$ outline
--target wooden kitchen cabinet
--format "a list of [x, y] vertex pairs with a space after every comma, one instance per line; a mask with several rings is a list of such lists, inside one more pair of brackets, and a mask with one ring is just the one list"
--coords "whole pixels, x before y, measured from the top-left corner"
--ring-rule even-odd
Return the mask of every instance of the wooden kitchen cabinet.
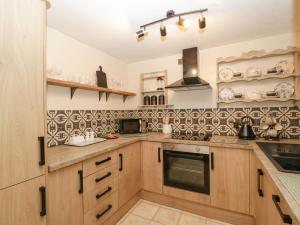
[[126, 203], [136, 194], [141, 190], [141, 145], [139, 141], [138, 143], [132, 144], [118, 150], [118, 173], [118, 185], [119, 185], [118, 189], [119, 207], [123, 206]]
[[83, 183], [82, 162], [68, 167], [48, 174], [47, 179], [47, 208], [48, 212], [47, 217], [47, 225], [83, 225]]
[[[289, 211], [285, 201], [271, 180], [265, 169], [259, 160], [256, 158], [254, 162], [254, 169], [257, 174], [257, 178], [255, 184], [256, 188], [255, 193], [255, 213], [256, 225], [283, 225], [289, 223], [284, 223], [275, 204], [273, 200], [273, 195], [278, 196], [280, 200], [279, 206], [283, 213], [288, 216], [292, 216]], [[295, 219], [291, 217], [293, 221], [293, 224], [298, 224]]]
[[37, 0], [0, 0], [0, 69], [1, 73], [0, 78], [0, 103], [1, 101], [0, 113], [0, 189], [8, 187], [31, 179], [40, 176], [45, 173], [41, 152], [40, 143], [38, 137], [45, 137], [44, 128], [45, 105], [44, 96], [45, 83], [44, 74], [44, 53], [46, 21], [46, 5], [45, 1]]
[[250, 200], [249, 202], [250, 194], [250, 150], [236, 149], [225, 148], [215, 147], [210, 147], [211, 167], [211, 202], [212, 206], [246, 214], [249, 214], [249, 210]]
[[162, 163], [163, 155], [162, 157], [163, 152], [162, 145], [161, 143], [149, 142], [143, 142], [142, 145], [142, 178], [143, 188], [144, 190], [153, 192], [158, 193], [162, 193], [163, 181], [163, 171], [162, 167], [163, 161]]
[[267, 209], [266, 198], [265, 200], [266, 195], [269, 195], [268, 191], [269, 190], [264, 187], [267, 185], [265, 177], [266, 175], [264, 170], [260, 162], [256, 160], [253, 161], [254, 165], [253, 167], [255, 176], [254, 183], [254, 187], [253, 189], [254, 193], [255, 205], [255, 209], [256, 225], [266, 225], [267, 223]]
[[23, 183], [1, 190], [0, 191], [0, 225], [46, 225], [46, 215], [41, 214], [43, 200], [41, 195], [48, 189], [45, 189], [45, 178], [46, 177], [42, 176]]

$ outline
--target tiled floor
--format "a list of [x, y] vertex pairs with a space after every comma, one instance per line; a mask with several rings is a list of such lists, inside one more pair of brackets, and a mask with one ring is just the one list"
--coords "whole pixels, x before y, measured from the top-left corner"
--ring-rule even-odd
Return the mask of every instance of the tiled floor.
[[207, 218], [193, 214], [180, 210], [168, 207], [147, 201], [143, 200], [140, 200], [118, 223], [117, 225], [232, 225], [230, 224], [219, 221]]

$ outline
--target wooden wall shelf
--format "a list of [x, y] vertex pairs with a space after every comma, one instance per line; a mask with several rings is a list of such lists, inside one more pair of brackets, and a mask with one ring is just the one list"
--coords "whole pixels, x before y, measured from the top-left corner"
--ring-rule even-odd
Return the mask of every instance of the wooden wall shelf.
[[217, 63], [221, 64], [222, 63], [228, 63], [246, 60], [250, 60], [253, 59], [271, 57], [285, 55], [295, 53], [300, 51], [300, 49], [295, 47], [288, 47], [288, 49], [284, 50], [283, 49], [279, 49], [269, 52], [267, 52], [263, 50], [256, 51], [252, 51], [245, 53], [238, 57], [233, 56], [222, 58], [224, 57], [221, 57], [217, 59]]
[[258, 77], [248, 78], [250, 77], [240, 78], [235, 78], [228, 80], [221, 81], [223, 80], [221, 80], [217, 81], [218, 84], [227, 83], [241, 82], [243, 81], [245, 82], [256, 81], [270, 79], [284, 79], [286, 78], [300, 76], [296, 74], [275, 74], [271, 75], [267, 74], [266, 75], [262, 75]]
[[224, 101], [218, 101], [218, 103], [223, 103], [227, 104], [234, 103], [239, 103], [237, 102], [245, 103], [262, 102], [266, 102], [270, 101], [279, 102], [296, 101], [300, 99], [294, 98], [264, 98], [262, 99], [235, 99]]
[[123, 97], [123, 102], [125, 102], [127, 97], [130, 96], [134, 96], [137, 94], [136, 93], [118, 90], [111, 89], [107, 88], [99, 87], [86, 84], [77, 83], [77, 82], [66, 81], [49, 78], [47, 78], [47, 84], [49, 85], [65, 87], [71, 88], [70, 89], [71, 96], [70, 94], [71, 99], [72, 99], [76, 90], [79, 89], [85, 90], [94, 91], [99, 93], [99, 102], [101, 99], [103, 94], [107, 95], [106, 96], [106, 102], [108, 99], [110, 94], [122, 95]]
[[[299, 56], [300, 52], [300, 49], [296, 47], [289, 47], [286, 49], [279, 49], [269, 52], [262, 50], [256, 50], [244, 53], [240, 56], [221, 57], [217, 59], [217, 89], [218, 93], [217, 98], [217, 104], [245, 103], [252, 103], [259, 102], [257, 103], [266, 102], [287, 102], [291, 101], [295, 102], [300, 100], [300, 88], [299, 90], [300, 82], [300, 60]], [[250, 90], [255, 90], [254, 85], [257, 83], [250, 83], [253, 81], [270, 80], [283, 79], [288, 79], [292, 77], [292, 83], [294, 86], [294, 96], [290, 98], [265, 98], [254, 100], [245, 98], [239, 99], [233, 99], [224, 101], [219, 98], [219, 92], [222, 87], [233, 88], [238, 86], [231, 86], [232, 83], [245, 82], [250, 82], [246, 84], [243, 84], [246, 89], [249, 87]], [[264, 74], [260, 76], [256, 77], [252, 77], [234, 78], [227, 80], [219, 80], [219, 70], [221, 66], [229, 66], [225, 64], [228, 64], [232, 67], [236, 66], [236, 64], [243, 65], [249, 61], [251, 66], [253, 62], [262, 64], [266, 62], [263, 60], [258, 60], [252, 61], [255, 59], [261, 59], [269, 57], [268, 62], [275, 59], [271, 57], [276, 57], [278, 56], [283, 56], [292, 57], [292, 61], [294, 66], [294, 71], [290, 73], [284, 74]], [[239, 62], [232, 65], [229, 64], [233, 62]], [[245, 96], [246, 93], [240, 93]], [[263, 91], [267, 91], [267, 89]]]

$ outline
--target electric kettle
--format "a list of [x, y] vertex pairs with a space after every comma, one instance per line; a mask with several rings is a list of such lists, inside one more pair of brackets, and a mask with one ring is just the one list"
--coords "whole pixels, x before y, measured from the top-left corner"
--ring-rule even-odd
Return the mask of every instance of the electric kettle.
[[241, 118], [241, 122], [239, 123], [234, 123], [234, 127], [238, 130], [238, 136], [240, 139], [249, 140], [254, 140], [256, 137], [252, 128], [253, 123], [254, 125], [254, 121], [251, 117], [247, 116], [246, 116]]

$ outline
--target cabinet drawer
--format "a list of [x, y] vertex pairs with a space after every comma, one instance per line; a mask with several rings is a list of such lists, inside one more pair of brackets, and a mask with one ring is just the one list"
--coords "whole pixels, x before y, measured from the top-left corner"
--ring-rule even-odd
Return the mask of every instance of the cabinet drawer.
[[118, 208], [118, 198], [117, 191], [110, 196], [102, 201], [101, 200], [101, 204], [97, 205], [97, 207], [84, 214], [84, 225], [99, 225], [104, 223]]
[[94, 158], [84, 161], [83, 164], [84, 177], [96, 172], [97, 171], [109, 166], [117, 164], [115, 163], [116, 157], [115, 158], [116, 153], [114, 152], [109, 152], [111, 153], [104, 154]]
[[83, 197], [84, 209], [84, 213], [86, 213], [98, 207], [96, 206], [100, 204], [107, 198], [110, 197], [113, 193], [117, 192], [118, 186], [118, 182], [116, 176], [115, 178], [109, 180], [101, 184], [94, 189], [89, 192], [85, 192]]
[[84, 192], [88, 193], [100, 187], [105, 183], [108, 181], [112, 180], [115, 176], [116, 178], [116, 173], [113, 168], [113, 166], [109, 166], [109, 167], [103, 169], [99, 171], [84, 178]]

